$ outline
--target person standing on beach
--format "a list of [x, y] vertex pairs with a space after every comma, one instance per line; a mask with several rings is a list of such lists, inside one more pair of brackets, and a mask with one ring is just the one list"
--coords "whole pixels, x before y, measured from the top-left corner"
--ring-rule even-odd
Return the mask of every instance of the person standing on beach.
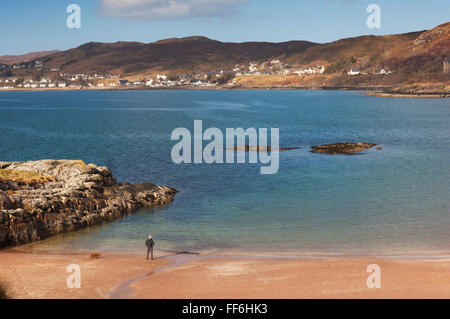
[[147, 247], [147, 260], [149, 259], [149, 255], [151, 252], [151, 258], [153, 261], [153, 247], [155, 243], [151, 235], [149, 235], [148, 238], [145, 243]]

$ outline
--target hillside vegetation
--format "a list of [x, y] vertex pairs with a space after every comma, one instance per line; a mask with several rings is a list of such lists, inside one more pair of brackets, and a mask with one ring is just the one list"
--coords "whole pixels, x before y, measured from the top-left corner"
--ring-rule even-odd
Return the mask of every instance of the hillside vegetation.
[[[408, 88], [413, 91], [424, 91], [442, 92], [447, 95], [450, 82], [450, 74], [443, 71], [444, 61], [450, 58], [450, 22], [438, 26], [430, 30], [393, 35], [377, 36], [370, 35], [343, 39], [323, 44], [314, 43], [306, 41], [291, 41], [279, 43], [261, 42], [226, 43], [199, 36], [167, 39], [151, 43], [127, 42], [106, 43], [90, 42], [73, 49], [49, 54], [15, 68], [0, 65], [0, 77], [32, 78], [39, 80], [46, 76], [56, 80], [67, 80], [74, 74], [96, 74], [142, 82], [163, 72], [169, 80], [175, 81], [184, 75], [189, 75], [184, 78], [206, 79], [215, 85], [234, 84], [238, 87], [385, 87]], [[350, 69], [357, 70], [357, 76], [346, 75]], [[87, 86], [86, 82], [80, 81], [79, 86]], [[314, 71], [307, 74], [302, 72], [309, 69]]]

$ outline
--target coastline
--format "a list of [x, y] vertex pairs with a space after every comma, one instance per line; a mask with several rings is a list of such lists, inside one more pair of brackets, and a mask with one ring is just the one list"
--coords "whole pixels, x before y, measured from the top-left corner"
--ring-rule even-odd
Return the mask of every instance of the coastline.
[[0, 162], [0, 247], [6, 247], [40, 240], [57, 234], [84, 228], [117, 219], [125, 215], [133, 213], [142, 207], [163, 206], [172, 202], [178, 190], [165, 186], [160, 186], [146, 182], [139, 184], [119, 183], [107, 167], [88, 164], [80, 160], [40, 160], [23, 162]]
[[203, 91], [254, 90], [297, 90], [301, 91], [306, 90], [316, 90], [357, 91], [361, 91], [364, 96], [399, 98], [450, 98], [450, 92], [446, 91], [415, 92], [406, 90], [399, 88], [399, 91], [392, 91], [391, 88], [369, 87], [347, 86], [261, 86], [253, 86], [243, 87], [227, 86], [205, 87], [184, 87], [139, 87], [135, 88], [131, 87], [119, 87], [115, 88], [107, 87], [102, 88], [98, 87], [90, 88], [91, 87], [75, 88], [37, 88], [33, 89], [23, 88], [16, 88], [0, 89], [0, 92], [51, 92], [74, 91], [171, 91], [169, 90]]
[[[199, 255], [169, 254], [156, 250], [154, 261], [146, 261], [144, 250], [141, 256], [124, 254], [103, 254], [101, 259], [89, 259], [89, 253], [77, 251], [51, 252], [36, 252], [24, 246], [0, 250], [0, 279], [5, 283], [7, 291], [12, 298], [59, 298], [67, 299], [78, 298], [193, 298], [369, 298], [450, 298], [450, 256], [442, 256], [436, 259], [430, 256], [419, 259], [404, 257], [397, 258], [375, 257], [306, 257], [287, 255], [261, 255], [249, 253], [233, 254], [204, 254]], [[81, 289], [69, 289], [66, 285], [67, 274], [66, 267], [71, 264], [78, 264], [81, 270]], [[366, 283], [368, 275], [367, 266], [375, 263], [381, 267], [381, 289], [369, 289]]]

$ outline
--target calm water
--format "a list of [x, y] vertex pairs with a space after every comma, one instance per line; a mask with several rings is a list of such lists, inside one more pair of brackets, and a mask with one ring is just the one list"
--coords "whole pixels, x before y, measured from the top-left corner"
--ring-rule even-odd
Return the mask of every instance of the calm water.
[[[109, 167], [120, 181], [139, 182], [146, 181], [174, 187], [180, 191], [174, 203], [161, 209], [147, 209], [109, 224], [59, 236], [37, 243], [36, 247], [62, 249], [68, 248], [131, 252], [142, 250], [148, 232], [153, 234], [160, 249], [292, 252], [327, 253], [398, 253], [444, 251], [450, 249], [450, 104], [448, 99], [387, 99], [361, 96], [358, 92], [327, 91], [73, 91], [69, 92], [0, 92], [0, 160], [13, 161], [36, 160], [46, 158], [80, 159]], [[280, 146], [285, 147], [301, 147], [301, 149], [280, 153], [280, 171], [274, 175], [259, 175], [259, 164], [233, 165], [173, 164], [169, 155], [174, 144], [169, 137], [175, 127], [193, 128], [193, 119], [202, 119], [204, 128], [217, 127], [224, 131], [228, 127], [280, 127]], [[370, 149], [357, 156], [311, 154], [309, 146], [342, 141], [366, 141], [382, 145], [383, 150]]]

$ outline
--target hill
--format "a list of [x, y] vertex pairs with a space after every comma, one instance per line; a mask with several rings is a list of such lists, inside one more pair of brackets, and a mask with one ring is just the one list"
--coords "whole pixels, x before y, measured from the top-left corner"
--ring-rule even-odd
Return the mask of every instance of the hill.
[[[75, 74], [84, 74], [115, 75], [132, 80], [153, 78], [158, 73], [165, 73], [172, 79], [179, 75], [188, 74], [198, 79], [204, 79], [205, 74], [223, 71], [231, 71], [218, 80], [215, 76], [212, 81], [219, 85], [231, 80], [235, 75], [232, 71], [238, 65], [239, 69], [233, 82], [239, 87], [267, 87], [338, 88], [373, 88], [402, 90], [408, 87], [408, 91], [448, 93], [450, 86], [450, 75], [442, 70], [444, 63], [450, 56], [450, 23], [446, 23], [429, 30], [392, 35], [376, 36], [370, 35], [343, 39], [328, 43], [322, 44], [305, 41], [291, 41], [278, 43], [264, 42], [245, 42], [241, 43], [223, 42], [200, 36], [166, 39], [151, 43], [129, 42], [104, 43], [90, 42], [69, 50], [49, 53], [39, 52], [13, 58], [3, 58], [10, 61], [29, 60], [16, 69], [3, 65], [0, 57], [0, 77], [34, 78], [39, 79], [45, 76], [56, 79], [65, 73], [63, 81]], [[350, 69], [359, 69], [362, 73], [357, 76], [346, 75]], [[88, 82], [78, 81], [79, 86], [87, 86]], [[308, 67], [312, 74], [301, 73]], [[379, 74], [382, 68], [389, 74]], [[256, 68], [252, 69], [251, 62], [255, 62]], [[279, 60], [272, 65], [273, 60]]]
[[45, 51], [33, 52], [21, 55], [6, 55], [0, 56], [0, 64], [7, 64], [9, 65], [18, 64], [22, 62], [27, 62], [46, 56], [59, 52], [61, 52], [57, 50], [54, 50], [50, 51]]
[[381, 36], [365, 36], [343, 39], [333, 42], [312, 47], [305, 51], [291, 56], [287, 59], [291, 64], [303, 66], [313, 64], [326, 64], [330, 66], [329, 73], [340, 73], [353, 67], [362, 70], [371, 71], [382, 68], [397, 72], [407, 73], [416, 72], [436, 73], [442, 71], [442, 62], [444, 57], [450, 57], [450, 23], [446, 23], [427, 31], [412, 32], [404, 34]]
[[383, 68], [396, 72], [440, 72], [442, 68], [442, 60], [444, 56], [450, 56], [450, 22], [428, 31], [421, 31], [395, 35], [377, 36], [365, 36], [343, 39], [329, 43], [319, 44], [306, 41], [292, 41], [279, 43], [261, 42], [226, 43], [199, 36], [166, 39], [151, 43], [128, 42], [106, 43], [91, 42], [70, 50], [53, 53], [43, 58], [46, 66], [52, 68], [57, 67], [68, 73], [115, 73], [127, 75], [163, 71], [177, 73], [187, 73], [232, 70], [236, 64], [247, 64], [253, 60], [260, 63], [272, 58], [277, 58], [295, 67], [305, 67], [317, 64], [329, 66], [328, 73], [342, 73], [353, 67], [358, 69], [371, 71]]
[[48, 67], [57, 67], [68, 73], [107, 73], [132, 74], [148, 72], [168, 71], [176, 73], [209, 72], [215, 70], [232, 70], [236, 64], [245, 63], [252, 61], [262, 61], [275, 56], [288, 56], [301, 52], [317, 44], [306, 41], [293, 41], [281, 43], [257, 42], [233, 43], [226, 43], [203, 37], [193, 37], [169, 39], [147, 44], [135, 42], [102, 43], [91, 42], [69, 50], [50, 55], [43, 60]]

